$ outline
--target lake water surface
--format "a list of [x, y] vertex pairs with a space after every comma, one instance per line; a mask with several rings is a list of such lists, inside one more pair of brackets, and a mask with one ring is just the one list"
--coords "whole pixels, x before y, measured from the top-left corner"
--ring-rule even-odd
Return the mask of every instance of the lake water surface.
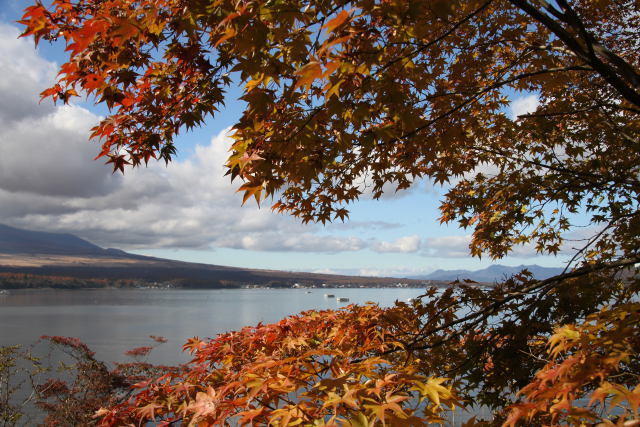
[[[220, 333], [239, 329], [243, 326], [275, 322], [288, 315], [311, 309], [331, 309], [353, 303], [361, 304], [372, 301], [388, 307], [396, 300], [404, 301], [424, 293], [423, 289], [395, 288], [391, 289], [369, 288], [345, 289], [260, 289], [206, 290], [109, 289], [89, 290], [38, 290], [10, 291], [6, 294], [0, 294], [0, 346], [33, 343], [42, 335], [59, 335], [79, 338], [93, 350], [100, 361], [127, 361], [124, 351], [151, 343], [149, 335], [163, 336], [170, 341], [155, 349], [149, 358], [152, 363], [173, 364], [186, 361], [190, 358], [179, 349], [192, 336], [213, 337]], [[349, 302], [338, 302], [333, 298], [325, 298], [325, 292], [349, 298]]]

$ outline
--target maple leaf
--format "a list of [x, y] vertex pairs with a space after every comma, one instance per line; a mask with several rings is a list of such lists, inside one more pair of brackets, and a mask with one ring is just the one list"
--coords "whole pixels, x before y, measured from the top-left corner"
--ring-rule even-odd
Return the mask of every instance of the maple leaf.
[[318, 78], [322, 77], [323, 73], [320, 63], [316, 62], [310, 62], [303, 67], [296, 73], [300, 76], [296, 82], [294, 88], [300, 87], [309, 89], [312, 83]]
[[89, 91], [93, 91], [103, 86], [104, 82], [104, 78], [100, 75], [96, 74], [90, 74], [85, 77], [83, 87]]
[[215, 413], [218, 406], [219, 399], [216, 392], [212, 387], [208, 387], [206, 392], [197, 392], [195, 400], [187, 406], [186, 411], [192, 412], [192, 417], [197, 420], [211, 416]]
[[260, 407], [244, 411], [239, 412], [238, 415], [240, 417], [239, 421], [240, 425], [250, 424], [253, 425], [253, 420], [264, 413], [265, 409], [264, 407]]
[[330, 32], [334, 32], [336, 28], [342, 25], [349, 17], [349, 11], [345, 10], [342, 10], [332, 19], [325, 24], [322, 28], [325, 29]]
[[162, 408], [162, 406], [154, 403], [149, 403], [149, 404], [142, 407], [137, 410], [137, 413], [139, 417], [143, 420], [147, 419], [154, 420], [155, 418], [155, 411]]

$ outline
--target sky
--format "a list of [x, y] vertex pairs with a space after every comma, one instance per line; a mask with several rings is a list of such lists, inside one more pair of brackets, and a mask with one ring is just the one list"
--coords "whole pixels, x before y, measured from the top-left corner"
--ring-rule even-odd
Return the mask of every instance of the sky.
[[[177, 142], [178, 156], [168, 166], [158, 163], [116, 174], [100, 160], [94, 161], [100, 144], [88, 139], [89, 130], [107, 112], [90, 99], [56, 107], [50, 100], [40, 102], [39, 93], [54, 81], [58, 65], [64, 61], [63, 48], [43, 43], [36, 50], [31, 39], [17, 39], [20, 31], [16, 23], [26, 2], [17, 0], [0, 0], [0, 164], [0, 223], [28, 229], [53, 232], [69, 232], [101, 246], [119, 248], [133, 253], [210, 264], [282, 270], [397, 277], [425, 274], [438, 269], [480, 269], [496, 262], [486, 258], [472, 258], [467, 254], [471, 231], [440, 224], [438, 206], [446, 189], [418, 181], [410, 190], [385, 195], [379, 200], [364, 199], [352, 206], [349, 220], [325, 225], [303, 224], [297, 219], [272, 212], [267, 203], [261, 208], [249, 202], [243, 206], [237, 183], [231, 183], [223, 168], [230, 142], [228, 136], [229, 129], [242, 112], [242, 104], [233, 98], [227, 99], [227, 108], [200, 129], [182, 136]], [[510, 256], [498, 262], [505, 265], [536, 264], [546, 266], [561, 266], [565, 257], [538, 256], [531, 248], [520, 247]], [[534, 110], [538, 103], [535, 95], [524, 94], [513, 98], [509, 113], [513, 116]]]

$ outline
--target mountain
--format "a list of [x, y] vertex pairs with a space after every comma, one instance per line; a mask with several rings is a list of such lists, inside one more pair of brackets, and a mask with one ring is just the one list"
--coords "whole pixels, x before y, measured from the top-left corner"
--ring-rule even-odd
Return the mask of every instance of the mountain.
[[65, 233], [53, 233], [27, 230], [15, 228], [6, 225], [0, 224], [0, 253], [9, 254], [37, 254], [60, 255], [122, 256], [126, 256], [126, 252], [115, 249], [104, 249], [98, 246], [71, 234]]
[[74, 284], [67, 287], [82, 287], [91, 283], [104, 283], [99, 286], [113, 286], [117, 283], [134, 283], [141, 286], [161, 284], [168, 286], [196, 288], [224, 288], [246, 286], [292, 287], [297, 284], [303, 286], [337, 286], [356, 287], [397, 286], [399, 281], [411, 287], [422, 286], [424, 281], [407, 279], [334, 275], [244, 268], [185, 262], [130, 254], [117, 249], [105, 249], [71, 234], [50, 233], [19, 229], [0, 224], [0, 287], [58, 287], [67, 286], [71, 280]]
[[507, 266], [501, 265], [493, 265], [487, 268], [475, 271], [467, 270], [437, 270], [427, 275], [414, 276], [409, 278], [420, 280], [445, 280], [452, 281], [458, 279], [468, 279], [480, 282], [494, 282], [502, 280], [525, 269], [532, 273], [535, 279], [543, 280], [563, 272], [563, 268], [545, 267], [534, 265]]

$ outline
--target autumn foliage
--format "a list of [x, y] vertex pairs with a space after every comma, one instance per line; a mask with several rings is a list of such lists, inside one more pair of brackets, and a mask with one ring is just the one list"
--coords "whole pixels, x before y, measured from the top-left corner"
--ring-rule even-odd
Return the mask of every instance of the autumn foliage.
[[[95, 358], [94, 352], [85, 344], [76, 338], [59, 336], [43, 336], [39, 341], [29, 346], [0, 347], [0, 425], [7, 427], [12, 426], [85, 426], [95, 424], [95, 412], [105, 405], [116, 405], [131, 394], [131, 386], [142, 379], [161, 375], [167, 372], [174, 372], [181, 368], [153, 365], [140, 358], [129, 363], [116, 363], [114, 367]], [[167, 339], [152, 336], [153, 344], [147, 348], [153, 348]]]
[[[636, 419], [637, 413], [636, 395], [639, 341], [636, 331], [639, 304], [629, 302], [635, 291], [621, 285], [603, 292], [603, 280], [610, 280], [609, 274], [582, 271], [580, 278], [586, 284], [576, 293], [571, 277], [561, 286], [543, 285], [546, 295], [517, 293], [525, 285], [541, 286], [523, 276], [488, 291], [466, 286], [444, 291], [432, 289], [420, 299], [384, 310], [375, 305], [351, 306], [339, 310], [306, 312], [269, 325], [258, 325], [204, 340], [193, 338], [184, 346], [194, 357], [184, 370], [141, 382], [131, 399], [100, 410], [101, 426], [132, 425], [145, 420], [167, 425], [180, 421], [192, 425], [334, 425], [338, 426], [411, 425], [420, 426], [466, 419], [466, 426], [509, 425], [584, 420], [592, 422]], [[628, 301], [612, 309], [603, 309], [595, 314], [580, 308], [602, 299]], [[481, 406], [493, 410], [491, 421], [471, 417]]]
[[[491, 289], [459, 288], [387, 309], [370, 306], [307, 314], [186, 345], [195, 357], [187, 372], [144, 381], [130, 399], [100, 411], [103, 425], [139, 424], [145, 420], [211, 425], [228, 422], [280, 425], [417, 425], [433, 422], [452, 407], [486, 406], [493, 411], [492, 424], [638, 424], [637, 264], [640, 260], [640, 180], [640, 56], [638, 52], [640, 4], [631, 0], [486, 0], [451, 1], [193, 0], [55, 0], [49, 7], [38, 2], [25, 10], [25, 36], [65, 43], [69, 54], [55, 84], [42, 95], [63, 102], [84, 94], [108, 105], [110, 113], [91, 133], [103, 145], [99, 154], [120, 171], [157, 159], [169, 162], [176, 152], [175, 139], [180, 132], [198, 126], [224, 106], [226, 90], [240, 84], [246, 111], [233, 127], [234, 144], [226, 165], [231, 179], [240, 179], [244, 200], [273, 198], [273, 209], [315, 222], [347, 218], [347, 205], [368, 193], [376, 198], [426, 180], [449, 188], [440, 206], [441, 220], [472, 229], [471, 255], [498, 258], [525, 244], [544, 254], [570, 253], [566, 273], [538, 282], [524, 272]], [[511, 100], [523, 93], [536, 95], [538, 108], [513, 118], [508, 112]]]
[[386, 312], [371, 304], [363, 307], [352, 306], [342, 310], [301, 313], [270, 325], [260, 325], [221, 335], [211, 342], [194, 338], [185, 344], [185, 349], [194, 355], [188, 373], [164, 376], [139, 385], [142, 389], [136, 396], [132, 408], [131, 402], [100, 412], [104, 425], [121, 425], [146, 420], [181, 421], [191, 425], [221, 425], [228, 423], [242, 425], [289, 425], [310, 424], [373, 425], [382, 421], [397, 425], [418, 425], [441, 420], [440, 414], [460, 404], [453, 395], [448, 378], [426, 376], [418, 371], [416, 361], [411, 354], [402, 350], [406, 332], [395, 320], [404, 318], [411, 309], [405, 305]]
[[548, 347], [551, 360], [536, 374], [532, 382], [520, 391], [525, 401], [513, 405], [506, 425], [515, 425], [519, 419], [552, 425], [562, 424], [585, 425], [607, 419], [614, 414], [618, 416], [618, 425], [632, 426], [639, 424], [640, 390], [636, 374], [639, 368], [637, 355], [640, 348], [640, 304], [619, 305], [613, 309], [605, 308], [588, 316], [583, 323], [576, 325], [571, 324], [558, 327], [549, 340]]

